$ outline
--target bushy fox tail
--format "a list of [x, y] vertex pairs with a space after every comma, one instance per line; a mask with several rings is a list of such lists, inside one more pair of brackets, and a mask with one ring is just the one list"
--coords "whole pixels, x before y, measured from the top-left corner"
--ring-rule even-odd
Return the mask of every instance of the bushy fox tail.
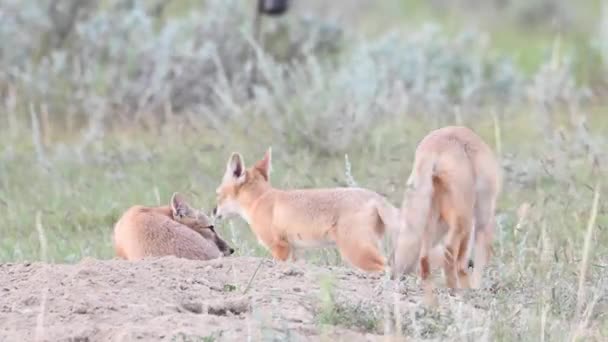
[[414, 269], [420, 252], [420, 242], [425, 231], [431, 209], [434, 190], [433, 185], [433, 180], [435, 173], [436, 156], [432, 155], [426, 155], [423, 159], [417, 160], [411, 173], [408, 179], [401, 209], [401, 224], [395, 246], [395, 250], [393, 272], [392, 278], [398, 277], [403, 273], [409, 273]]

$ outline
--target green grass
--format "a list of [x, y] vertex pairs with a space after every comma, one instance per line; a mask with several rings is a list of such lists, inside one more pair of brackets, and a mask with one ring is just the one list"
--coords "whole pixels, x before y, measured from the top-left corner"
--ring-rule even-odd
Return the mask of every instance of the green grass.
[[214, 333], [210, 335], [206, 336], [187, 335], [183, 333], [179, 333], [171, 337], [170, 341], [173, 342], [213, 342], [217, 341], [221, 337], [221, 333], [218, 334]]
[[355, 304], [344, 300], [340, 301], [336, 299], [334, 280], [329, 276], [320, 279], [321, 288], [320, 295], [320, 303], [317, 310], [317, 323], [321, 325], [343, 326], [366, 332], [378, 333], [380, 328], [381, 318], [372, 306], [359, 303]]
[[[260, 158], [266, 148], [272, 144], [272, 137], [252, 129], [248, 134], [236, 133], [230, 141], [223, 141], [219, 132], [187, 129], [179, 132], [169, 129], [159, 134], [133, 133], [113, 133], [86, 149], [81, 160], [70, 146], [60, 153], [51, 148], [47, 151], [52, 164], [48, 169], [39, 165], [29, 143], [4, 141], [0, 158], [0, 261], [39, 260], [39, 244], [34, 219], [37, 212], [41, 213], [42, 222], [49, 244], [49, 259], [58, 262], [73, 262], [85, 256], [108, 258], [112, 257], [111, 236], [113, 224], [124, 210], [134, 204], [157, 205], [167, 203], [171, 194], [176, 190], [185, 193], [195, 205], [210, 211], [214, 204], [215, 190], [218, 185], [230, 152], [241, 151], [247, 165]], [[519, 188], [507, 187], [500, 199], [499, 211], [512, 217], [516, 206], [526, 201], [535, 201], [545, 197], [553, 197], [551, 212], [545, 213], [550, 225], [572, 238], [569, 243], [574, 246], [580, 243], [583, 231], [583, 217], [589, 209], [590, 188], [595, 182], [590, 178], [590, 167], [583, 156], [568, 161], [566, 175], [574, 183], [566, 184], [553, 178], [538, 165], [517, 165], [523, 162], [530, 163], [547, 156], [547, 145], [530, 114], [523, 112], [502, 120], [503, 154], [515, 155], [514, 165], [523, 170], [532, 169], [531, 185]], [[433, 126], [405, 118], [398, 122], [378, 125], [371, 141], [361, 146], [353, 146], [348, 152], [354, 178], [359, 185], [373, 189], [387, 196], [393, 204], [399, 205], [416, 143]], [[274, 146], [272, 179], [275, 186], [288, 188], [346, 186], [343, 156], [327, 156], [293, 146]], [[234, 220], [221, 226], [225, 236], [240, 245], [240, 253], [265, 254], [264, 250], [258, 246], [246, 225], [240, 220]], [[469, 123], [494, 147], [493, 125], [490, 119]], [[606, 135], [606, 120], [599, 114], [591, 117], [593, 135]], [[598, 231], [597, 242], [607, 242], [606, 232]], [[336, 261], [336, 257], [330, 253], [317, 260]], [[600, 212], [599, 224], [606, 224], [605, 212]], [[573, 192], [568, 196], [561, 196], [562, 191]], [[510, 229], [504, 228], [505, 234], [510, 234]], [[529, 233], [538, 235], [536, 228]]]

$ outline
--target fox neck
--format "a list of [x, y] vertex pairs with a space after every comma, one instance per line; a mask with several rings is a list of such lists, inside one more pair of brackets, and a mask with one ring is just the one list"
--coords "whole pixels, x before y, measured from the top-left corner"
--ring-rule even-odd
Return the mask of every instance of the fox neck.
[[242, 189], [237, 199], [238, 204], [240, 208], [240, 214], [247, 223], [251, 225], [251, 218], [258, 205], [260, 201], [266, 194], [274, 189], [269, 183], [265, 182], [266, 183], [259, 183], [251, 186], [245, 189]]

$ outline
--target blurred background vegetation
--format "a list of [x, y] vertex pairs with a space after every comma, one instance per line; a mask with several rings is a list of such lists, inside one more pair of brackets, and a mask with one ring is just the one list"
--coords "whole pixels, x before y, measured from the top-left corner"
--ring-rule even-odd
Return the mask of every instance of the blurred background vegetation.
[[[303, 124], [293, 138], [312, 140], [329, 135], [304, 117], [320, 115], [329, 121], [325, 126], [332, 131], [345, 113], [355, 118], [351, 128], [367, 127], [369, 118], [390, 113], [407, 112], [425, 115], [452, 115], [456, 108], [463, 113], [487, 112], [489, 107], [513, 107], [529, 100], [539, 102], [586, 101], [603, 103], [608, 59], [608, 14], [600, 1], [532, 0], [385, 1], [379, 4], [366, 0], [327, 4], [321, 1], [296, 1], [286, 17], [264, 20], [261, 46], [252, 33], [254, 6], [244, 1], [118, 1], [63, 0], [29, 1], [5, 0], [0, 11], [2, 41], [0, 87], [9, 111], [7, 126], [14, 134], [34, 110], [40, 118], [45, 142], [61, 140], [92, 125], [105, 130], [130, 123], [156, 126], [171, 114], [187, 116], [216, 127], [243, 114], [256, 121], [269, 116], [278, 121], [294, 120]], [[351, 138], [349, 133], [335, 141], [326, 141], [328, 150], [343, 150]], [[256, 82], [251, 82], [250, 71], [257, 60], [262, 70]], [[249, 87], [254, 88], [256, 102], [247, 96]], [[353, 96], [360, 102], [347, 104], [342, 100]]]
[[[286, 16], [264, 18], [259, 41], [253, 31], [255, 3], [244, 0], [171, 1], [115, 0], [3, 0], [0, 7], [0, 260], [40, 259], [35, 217], [39, 211], [50, 242], [51, 261], [76, 261], [83, 256], [112, 257], [111, 230], [116, 219], [129, 205], [166, 203], [172, 191], [185, 192], [197, 204], [209, 209], [229, 152], [241, 151], [250, 164], [271, 144], [275, 153], [273, 182], [279, 187], [360, 185], [374, 189], [399, 204], [416, 143], [430, 129], [449, 124], [465, 124], [477, 130], [499, 152], [505, 171], [505, 187], [499, 215], [513, 222], [516, 206], [557, 196], [562, 201], [579, 203], [581, 214], [589, 210], [588, 200], [605, 162], [608, 121], [605, 111], [608, 74], [608, 5], [600, 1], [534, 0], [383, 1], [355, 0], [347, 2], [294, 1]], [[263, 253], [242, 221], [226, 222], [226, 234], [241, 247], [241, 254]], [[564, 215], [554, 222], [570, 235], [566, 242], [570, 248], [580, 242], [579, 216]], [[504, 234], [513, 234], [513, 228], [507, 224]], [[606, 240], [605, 228], [598, 238]]]
[[[112, 258], [112, 226], [122, 212], [134, 204], [154, 205], [167, 203], [174, 190], [184, 193], [196, 205], [210, 210], [229, 152], [240, 151], [248, 164], [261, 157], [268, 145], [273, 147], [273, 184], [279, 188], [364, 185], [385, 195], [399, 206], [416, 144], [431, 129], [450, 124], [470, 125], [498, 152], [504, 170], [504, 189], [497, 212], [498, 230], [489, 278], [507, 291], [504, 300], [519, 289], [526, 289], [527, 307], [538, 307], [537, 315], [515, 328], [496, 310], [495, 336], [516, 340], [547, 319], [545, 308], [550, 307], [549, 336], [564, 338], [560, 319], [573, 319], [577, 279], [585, 274], [589, 315], [584, 327], [594, 334], [607, 334], [608, 213], [605, 170], [608, 132], [608, 2], [589, 0], [424, 0], [346, 1], [294, 0], [286, 16], [263, 19], [260, 41], [253, 32], [254, 0], [2, 0], [0, 8], [0, 262], [44, 259], [53, 262], [76, 262], [83, 257]], [[242, 255], [267, 255], [241, 219], [224, 222], [220, 229]], [[309, 261], [324, 264], [341, 263], [334, 250], [310, 253]], [[594, 191], [601, 193], [596, 217], [590, 218]], [[591, 227], [591, 245], [583, 247], [587, 227]], [[40, 241], [48, 241], [48, 255], [41, 254]], [[583, 269], [580, 265], [586, 252], [590, 259]]]

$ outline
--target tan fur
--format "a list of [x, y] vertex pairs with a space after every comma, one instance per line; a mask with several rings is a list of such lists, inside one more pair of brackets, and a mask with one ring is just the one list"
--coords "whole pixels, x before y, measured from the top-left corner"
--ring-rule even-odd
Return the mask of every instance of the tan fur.
[[137, 260], [147, 257], [172, 255], [182, 258], [200, 260], [207, 260], [217, 258], [223, 255], [231, 255], [234, 251], [215, 231], [208, 216], [198, 210], [192, 208], [177, 194], [173, 194], [170, 206], [148, 207], [138, 205], [130, 208], [125, 212], [115, 225], [113, 237], [116, 255], [127, 260]]
[[445, 250], [444, 270], [448, 287], [470, 287], [467, 269], [470, 235], [474, 234], [474, 249], [475, 258], [473, 276], [473, 287], [479, 286], [483, 269], [489, 260], [494, 231], [494, 216], [496, 200], [500, 190], [501, 179], [499, 166], [492, 150], [477, 134], [465, 127], [450, 126], [432, 131], [421, 141], [416, 150], [413, 168], [409, 177], [402, 210], [405, 225], [400, 232], [396, 247], [393, 279], [404, 272], [411, 272], [418, 261], [427, 297], [432, 298], [432, 287], [429, 276], [433, 258], [437, 258], [438, 251]]
[[217, 206], [214, 213], [219, 217], [237, 214], [246, 220], [262, 245], [271, 251], [273, 257], [279, 260], [285, 260], [290, 256], [294, 261], [296, 250], [307, 248], [330, 246], [337, 246], [343, 258], [352, 265], [366, 271], [384, 271], [385, 259], [379, 250], [383, 234], [389, 226], [398, 227], [398, 210], [392, 206], [380, 195], [372, 191], [360, 188], [340, 188], [285, 190], [273, 188], [269, 181], [271, 153], [269, 148], [263, 159], [247, 170], [239, 153], [233, 153], [229, 160], [223, 180], [217, 191], [218, 197]]

